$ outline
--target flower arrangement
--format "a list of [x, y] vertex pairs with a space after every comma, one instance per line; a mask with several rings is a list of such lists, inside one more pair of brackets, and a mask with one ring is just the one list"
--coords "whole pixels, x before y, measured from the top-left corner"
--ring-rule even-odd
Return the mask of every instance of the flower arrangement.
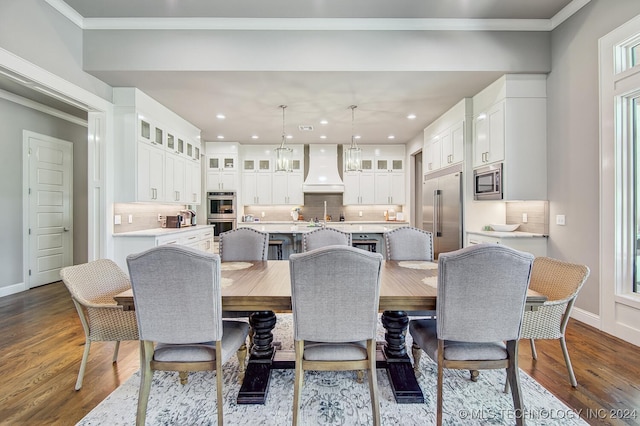
[[301, 209], [300, 207], [299, 207], [294, 207], [291, 212], [291, 216], [294, 222], [295, 221], [299, 220]]

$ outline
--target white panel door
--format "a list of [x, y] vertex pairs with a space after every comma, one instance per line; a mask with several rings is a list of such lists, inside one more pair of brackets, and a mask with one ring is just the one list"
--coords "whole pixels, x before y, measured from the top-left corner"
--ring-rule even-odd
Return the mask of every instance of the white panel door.
[[71, 265], [73, 261], [72, 201], [73, 143], [30, 133], [27, 136], [29, 159], [29, 203], [29, 213], [28, 236], [29, 251], [28, 279], [30, 288], [60, 280], [59, 270], [63, 267]]

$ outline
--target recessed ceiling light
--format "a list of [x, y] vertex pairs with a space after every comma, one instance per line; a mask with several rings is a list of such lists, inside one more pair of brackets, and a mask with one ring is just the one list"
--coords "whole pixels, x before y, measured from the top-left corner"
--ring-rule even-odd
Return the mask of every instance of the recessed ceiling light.
[[410, 114], [407, 116], [407, 120], [408, 119], [412, 120], [416, 118], [416, 115], [414, 114]]
[[395, 139], [395, 136], [394, 135], [390, 135], [389, 134], [388, 139]]
[[224, 139], [224, 136], [223, 135], [219, 135], [218, 134], [217, 139]]
[[323, 139], [327, 139], [327, 136], [325, 135], [321, 135], [320, 138]]
[[320, 124], [324, 125], [328, 124], [328, 121], [324, 119], [320, 121]]
[[252, 135], [251, 138], [254, 139], [259, 139], [259, 136], [257, 135]]
[[224, 119], [227, 117], [223, 114], [220, 114], [220, 113], [216, 115], [216, 118], [220, 119]]

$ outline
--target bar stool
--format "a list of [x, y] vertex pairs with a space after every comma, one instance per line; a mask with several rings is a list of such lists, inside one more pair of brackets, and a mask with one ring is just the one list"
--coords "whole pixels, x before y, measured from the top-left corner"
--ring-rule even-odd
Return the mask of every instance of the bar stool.
[[282, 253], [283, 240], [274, 239], [270, 239], [269, 242], [269, 248], [274, 247], [275, 247], [276, 255], [277, 260], [282, 260], [282, 256], [283, 252]]

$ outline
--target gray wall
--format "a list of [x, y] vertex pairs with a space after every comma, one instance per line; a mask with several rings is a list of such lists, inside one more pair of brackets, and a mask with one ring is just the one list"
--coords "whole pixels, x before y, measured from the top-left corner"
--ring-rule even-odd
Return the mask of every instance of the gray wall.
[[73, 186], [74, 196], [73, 200], [74, 230], [74, 263], [83, 263], [87, 261], [87, 222], [88, 218], [87, 199], [88, 178], [87, 173], [87, 132], [86, 128], [0, 98], [0, 137], [2, 152], [0, 159], [0, 204], [5, 223], [0, 228], [0, 288], [24, 282], [23, 273], [23, 237], [22, 233], [23, 223], [22, 198], [23, 130], [29, 130], [41, 134], [73, 142], [74, 146], [74, 175]]
[[[598, 39], [640, 13], [640, 0], [592, 0], [576, 14], [552, 32], [552, 71], [549, 75], [547, 84], [548, 104], [548, 192], [550, 220], [549, 256], [587, 264], [591, 270], [591, 274], [576, 303], [577, 307], [599, 315], [599, 275], [600, 271], [599, 258], [599, 114]], [[566, 214], [566, 226], [555, 226], [555, 214]]]
[[107, 100], [111, 100], [112, 91], [110, 86], [83, 71], [82, 54], [83, 41], [81, 29], [57, 11], [43, 0], [0, 0], [0, 47], [9, 51]]

